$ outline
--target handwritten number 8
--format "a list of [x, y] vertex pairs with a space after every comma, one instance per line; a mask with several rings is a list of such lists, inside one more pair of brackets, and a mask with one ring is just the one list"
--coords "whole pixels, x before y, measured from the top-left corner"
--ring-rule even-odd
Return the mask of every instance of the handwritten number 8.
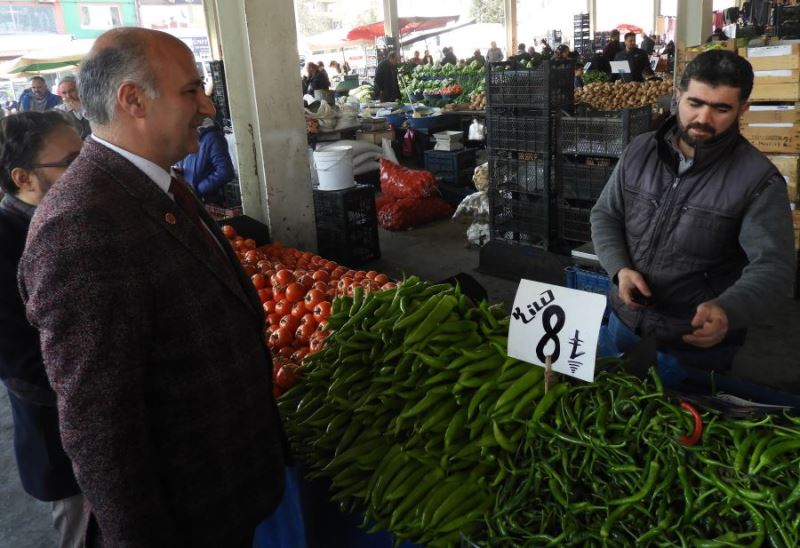
[[[546, 355], [544, 351], [549, 341], [553, 342], [554, 349], [550, 354], [552, 357], [552, 362], [556, 362], [560, 355], [560, 341], [557, 335], [563, 329], [565, 322], [565, 312], [560, 306], [552, 305], [544, 310], [542, 317], [542, 321], [545, 334], [539, 342], [536, 348], [536, 354], [541, 363], [545, 363], [546, 359]], [[552, 320], [555, 315], [555, 324]]]

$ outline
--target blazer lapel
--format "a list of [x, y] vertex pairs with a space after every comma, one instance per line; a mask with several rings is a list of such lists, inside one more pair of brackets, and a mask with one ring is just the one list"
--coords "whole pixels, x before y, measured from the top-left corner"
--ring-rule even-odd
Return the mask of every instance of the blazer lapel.
[[208, 244], [197, 232], [197, 228], [183, 211], [158, 185], [122, 156], [91, 139], [87, 139], [84, 145], [90, 158], [95, 157], [109, 177], [125, 189], [129, 194], [140, 202], [144, 211], [156, 225], [160, 226], [180, 243], [201, 263], [207, 268], [255, 314], [260, 318], [263, 314], [258, 297], [227, 240], [199, 202], [198, 205], [201, 217], [209, 227], [214, 236], [220, 243], [233, 268], [229, 268], [221, 262], [218, 254], [208, 248]]

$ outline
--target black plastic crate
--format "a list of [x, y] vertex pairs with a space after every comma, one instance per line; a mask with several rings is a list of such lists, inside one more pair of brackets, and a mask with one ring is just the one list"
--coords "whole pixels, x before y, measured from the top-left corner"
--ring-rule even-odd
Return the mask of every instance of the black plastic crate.
[[352, 188], [335, 191], [313, 190], [317, 235], [318, 251], [320, 255], [345, 265], [356, 265], [380, 257], [380, 251], [374, 189], [366, 185], [358, 185]]
[[562, 156], [559, 169], [561, 182], [560, 187], [560, 197], [571, 200], [582, 200], [593, 201], [597, 199], [605, 186], [617, 162], [617, 159], [597, 157], [576, 157]]
[[500, 107], [511, 107], [534, 108], [546, 110], [574, 104], [574, 64], [570, 61], [552, 61], [544, 62], [534, 69], [525, 69], [512, 62], [489, 63], [486, 78], [487, 105], [489, 108]]
[[455, 151], [426, 150], [424, 154], [425, 159], [424, 162], [425, 169], [431, 172], [436, 176], [441, 178], [445, 183], [466, 185], [471, 184], [471, 179], [476, 163], [477, 149], [472, 148]]
[[489, 179], [491, 188], [504, 191], [521, 192], [531, 194], [550, 195], [552, 191], [554, 178], [552, 173], [550, 155], [530, 152], [520, 152], [498, 151], [491, 150], [489, 160]]
[[561, 154], [589, 155], [619, 158], [633, 137], [650, 130], [651, 122], [651, 110], [649, 106], [635, 109], [626, 109], [618, 111], [589, 111], [575, 116], [563, 115], [560, 120], [560, 131], [559, 146]]
[[591, 241], [591, 227], [590, 218], [591, 206], [566, 203], [560, 203], [558, 207], [558, 215], [559, 235], [562, 239], [582, 243]]
[[226, 183], [224, 187], [224, 200], [226, 205], [230, 207], [236, 206], [242, 204], [241, 193], [240, 185], [238, 181], [231, 181], [233, 182]]
[[554, 147], [556, 140], [555, 132], [556, 126], [554, 115], [548, 112], [537, 114], [528, 113], [519, 115], [515, 112], [500, 112], [496, 110], [488, 112], [487, 119], [488, 149], [528, 152], [549, 153]]
[[548, 249], [553, 241], [555, 236], [553, 228], [552, 216], [554, 212], [551, 200], [545, 196], [495, 189], [489, 189], [490, 227], [491, 238], [515, 245], [533, 246]]

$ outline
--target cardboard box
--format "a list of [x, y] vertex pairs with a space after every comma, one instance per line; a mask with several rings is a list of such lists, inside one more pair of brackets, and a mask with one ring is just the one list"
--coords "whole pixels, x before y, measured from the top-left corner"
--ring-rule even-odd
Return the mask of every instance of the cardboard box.
[[754, 71], [791, 70], [800, 69], [800, 44], [790, 44], [788, 45], [778, 45], [772, 46], [740, 48], [739, 55], [748, 59], [752, 66]]
[[383, 131], [377, 131], [373, 132], [365, 131], [358, 131], [356, 134], [356, 140], [363, 140], [381, 146], [384, 138], [391, 140], [393, 140], [394, 136], [394, 132], [391, 130], [387, 130]]
[[800, 153], [800, 122], [798, 118], [800, 112], [794, 103], [787, 105], [753, 105], [750, 110], [743, 115], [740, 125], [741, 134], [750, 141], [756, 148], [765, 153], [790, 154]]
[[800, 251], [800, 210], [796, 209], [793, 212], [793, 218], [795, 234], [795, 249]]
[[768, 157], [773, 163], [786, 180], [788, 189], [789, 199], [792, 202], [797, 202], [799, 198], [798, 195], [798, 174], [800, 171], [800, 155], [768, 155]]

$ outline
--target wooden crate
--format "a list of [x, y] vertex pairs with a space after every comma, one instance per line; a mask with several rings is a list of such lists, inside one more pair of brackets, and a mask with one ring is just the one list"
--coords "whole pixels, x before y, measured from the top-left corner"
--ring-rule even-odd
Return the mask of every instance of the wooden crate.
[[741, 56], [747, 58], [755, 71], [791, 70], [800, 69], [800, 44], [790, 44], [788, 45], [780, 45], [757, 47], [740, 48], [739, 53]]
[[[793, 219], [795, 235], [795, 249], [800, 251], [800, 210], [796, 209], [793, 212]], [[800, 266], [797, 267], [800, 269]]]
[[782, 105], [754, 105], [742, 116], [740, 128], [742, 135], [746, 138], [757, 148], [764, 153], [781, 154], [795, 154], [800, 153], [800, 111], [795, 104], [784, 104]]
[[779, 172], [783, 175], [787, 183], [787, 188], [789, 196], [789, 201], [797, 203], [799, 198], [798, 193], [798, 174], [800, 171], [800, 155], [768, 155], [768, 157], [777, 168]]
[[785, 104], [763, 105], [753, 105], [741, 116], [741, 125], [758, 124], [773, 124], [800, 123], [800, 104], [791, 103]]
[[762, 71], [757, 71], [753, 89], [749, 100], [755, 102], [764, 101], [796, 101], [800, 100], [800, 70], [788, 70]]

